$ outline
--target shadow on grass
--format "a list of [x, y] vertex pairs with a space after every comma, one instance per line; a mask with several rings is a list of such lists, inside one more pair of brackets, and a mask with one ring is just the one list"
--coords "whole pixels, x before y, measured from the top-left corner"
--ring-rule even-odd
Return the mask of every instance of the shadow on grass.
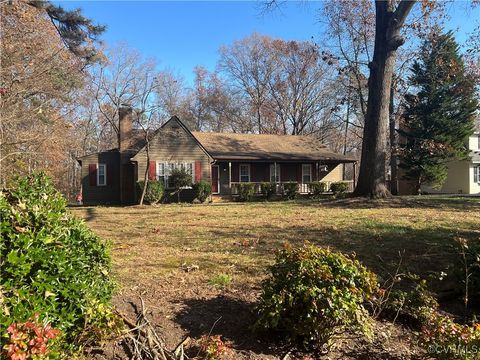
[[187, 331], [189, 336], [197, 338], [203, 335], [212, 335], [221, 334], [224, 339], [232, 342], [235, 349], [239, 351], [252, 351], [258, 354], [268, 354], [272, 355], [279, 351], [278, 344], [275, 343], [271, 336], [267, 338], [252, 330], [252, 325], [255, 321], [254, 308], [254, 304], [228, 296], [218, 296], [218, 297], [207, 299], [201, 299], [195, 298], [183, 300], [182, 302], [184, 306], [183, 310], [176, 314], [174, 321]]
[[[286, 242], [296, 245], [301, 245], [306, 241], [319, 246], [328, 247], [346, 254], [354, 254], [366, 266], [384, 279], [390, 277], [401, 261], [401, 271], [414, 273], [423, 278], [433, 278], [441, 272], [448, 272], [460, 259], [458, 248], [455, 238], [459, 236], [471, 240], [480, 240], [478, 231], [471, 229], [457, 229], [453, 227], [430, 227], [418, 229], [411, 226], [385, 223], [372, 221], [363, 221], [343, 229], [332, 226], [307, 227], [295, 225], [281, 227], [272, 225], [262, 227], [260, 232], [253, 232], [247, 228], [235, 228], [239, 237], [257, 242], [248, 249], [238, 244], [233, 245], [228, 249], [231, 254], [251, 254], [252, 258], [263, 257], [272, 258], [273, 254]], [[231, 234], [231, 229], [216, 228], [210, 232], [212, 238], [228, 238]], [[434, 282], [435, 286], [448, 286], [445, 281], [441, 284]], [[240, 270], [248, 272], [259, 270], [246, 268]]]
[[387, 199], [380, 199], [360, 198], [348, 196], [344, 198], [335, 199], [333, 197], [316, 200], [308, 199], [299, 199], [290, 204], [300, 206], [314, 206], [330, 208], [361, 209], [394, 208], [438, 209], [466, 211], [470, 210], [472, 211], [480, 209], [480, 197], [464, 197], [442, 196], [433, 196], [426, 195], [422, 196], [394, 197]]

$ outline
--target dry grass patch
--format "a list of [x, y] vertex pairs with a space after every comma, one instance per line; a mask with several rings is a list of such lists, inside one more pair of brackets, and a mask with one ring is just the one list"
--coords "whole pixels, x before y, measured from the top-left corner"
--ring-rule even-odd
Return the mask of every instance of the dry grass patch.
[[[196, 335], [207, 333], [218, 316], [225, 316], [217, 324], [215, 333], [226, 335], [238, 348], [258, 354], [260, 350], [240, 344], [251, 340], [247, 314], [242, 321], [232, 320], [222, 312], [233, 308], [246, 309], [256, 298], [265, 267], [272, 261], [276, 250], [286, 241], [297, 244], [307, 241], [322, 246], [327, 246], [348, 254], [354, 253], [368, 267], [381, 276], [393, 270], [397, 264], [399, 253], [403, 253], [404, 269], [425, 276], [445, 270], [454, 261], [453, 240], [458, 234], [468, 239], [480, 239], [479, 224], [480, 199], [467, 199], [430, 197], [404, 198], [385, 201], [353, 200], [280, 202], [264, 203], [197, 205], [161, 205], [154, 207], [87, 207], [71, 209], [76, 215], [86, 219], [87, 223], [99, 236], [112, 242], [114, 268], [121, 290], [116, 300], [119, 306], [125, 305], [125, 300], [136, 301], [134, 297], [141, 293], [155, 312], [156, 320], [169, 334], [170, 345], [175, 345], [186, 334]], [[223, 287], [212, 285], [211, 279], [220, 274], [228, 274], [232, 279], [230, 285]], [[206, 305], [217, 304], [217, 312]]]

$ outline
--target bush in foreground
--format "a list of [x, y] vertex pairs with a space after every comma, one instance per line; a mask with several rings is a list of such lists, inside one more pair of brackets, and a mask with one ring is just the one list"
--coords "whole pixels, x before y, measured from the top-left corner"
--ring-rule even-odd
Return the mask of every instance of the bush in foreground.
[[192, 185], [195, 196], [195, 198], [199, 200], [201, 203], [205, 202], [212, 193], [212, 188], [210, 183], [206, 181], [203, 180]]
[[290, 200], [294, 200], [298, 193], [298, 184], [295, 182], [286, 182], [282, 184], [283, 189], [283, 195], [286, 199]]
[[[164, 183], [156, 180], [151, 180], [147, 182], [147, 187], [144, 199], [145, 202], [149, 204], [156, 204], [162, 200], [164, 195]], [[144, 186], [144, 181], [138, 181], [137, 184], [137, 200], [141, 200], [140, 199]]]
[[325, 182], [315, 181], [310, 183], [312, 195], [315, 198], [319, 198], [323, 193], [327, 191], [327, 185]]
[[36, 174], [20, 178], [10, 189], [0, 191], [0, 238], [0, 253], [2, 260], [0, 275], [0, 324], [2, 343], [10, 338], [7, 329], [18, 329], [33, 318], [60, 331], [56, 342], [62, 351], [71, 352], [79, 348], [81, 341], [90, 341], [103, 334], [115, 319], [111, 311], [109, 303], [112, 295], [113, 285], [109, 278], [110, 260], [106, 247], [86, 226], [82, 221], [77, 219], [67, 211], [65, 199], [54, 188], [50, 179], [43, 174]]
[[263, 195], [267, 200], [271, 198], [276, 192], [276, 183], [272, 182], [262, 182], [260, 186], [261, 186], [261, 191]]
[[335, 182], [330, 185], [330, 190], [336, 195], [345, 193], [348, 189], [348, 183], [344, 182]]
[[251, 201], [253, 198], [255, 194], [255, 184], [253, 183], [246, 182], [244, 183], [239, 183], [239, 200], [242, 201]]
[[372, 298], [378, 287], [376, 276], [360, 264], [357, 260], [353, 260], [339, 253], [307, 244], [296, 248], [287, 245], [277, 254], [275, 263], [269, 269], [271, 275], [264, 281], [258, 309], [259, 317], [257, 321], [257, 327], [282, 332], [293, 342], [301, 343], [307, 348], [316, 348], [322, 346], [329, 347], [337, 335], [347, 329], [360, 331], [367, 335], [371, 334], [369, 314], [362, 304]]

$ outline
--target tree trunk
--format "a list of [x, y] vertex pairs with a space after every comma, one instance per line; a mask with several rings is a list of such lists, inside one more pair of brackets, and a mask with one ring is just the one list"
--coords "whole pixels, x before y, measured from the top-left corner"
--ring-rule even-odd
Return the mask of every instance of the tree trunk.
[[388, 147], [387, 140], [389, 116], [390, 90], [394, 68], [397, 48], [403, 44], [404, 40], [400, 35], [400, 30], [415, 1], [401, 1], [394, 12], [394, 0], [384, 1], [376, 0], [376, 29], [373, 60], [369, 65], [370, 73], [368, 84], [368, 98], [363, 139], [360, 169], [358, 183], [354, 194], [358, 196], [387, 197], [391, 195], [386, 186], [386, 164]]
[[390, 167], [391, 171], [390, 188], [390, 192], [394, 195], [398, 195], [398, 165], [396, 151], [397, 153], [396, 121], [394, 109], [394, 98], [395, 84], [393, 80], [392, 81], [390, 97], [389, 119], [390, 125]]

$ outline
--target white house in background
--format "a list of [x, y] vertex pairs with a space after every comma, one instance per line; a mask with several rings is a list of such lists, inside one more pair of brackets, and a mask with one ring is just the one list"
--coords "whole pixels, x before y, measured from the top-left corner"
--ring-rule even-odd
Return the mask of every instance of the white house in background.
[[441, 189], [437, 190], [427, 187], [422, 187], [422, 192], [429, 193], [437, 193], [452, 194], [456, 193], [467, 194], [480, 194], [480, 132], [477, 132], [469, 138], [470, 160], [468, 161], [456, 161], [448, 163], [448, 175], [446, 180]]

